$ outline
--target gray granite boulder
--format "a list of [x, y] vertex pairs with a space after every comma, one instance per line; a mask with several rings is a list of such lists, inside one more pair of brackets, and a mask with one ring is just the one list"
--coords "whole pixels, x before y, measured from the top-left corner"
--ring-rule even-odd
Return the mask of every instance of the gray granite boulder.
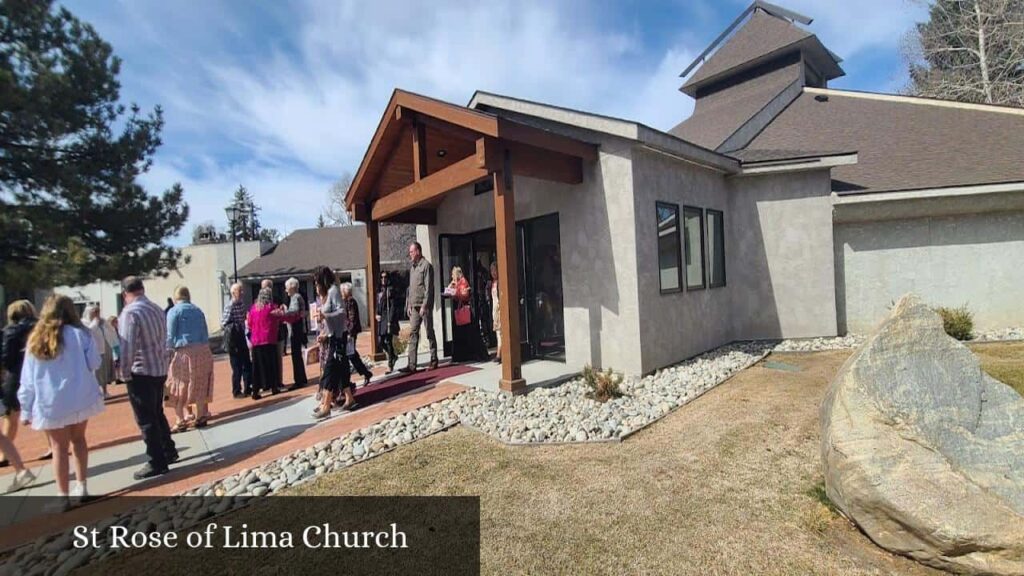
[[970, 350], [944, 333], [939, 316], [913, 296], [904, 296], [888, 318], [843, 367], [831, 385], [822, 406], [822, 450], [827, 494], [836, 506], [880, 546], [932, 566], [957, 572], [984, 574], [1024, 574], [1024, 399], [1009, 387], [985, 375]]

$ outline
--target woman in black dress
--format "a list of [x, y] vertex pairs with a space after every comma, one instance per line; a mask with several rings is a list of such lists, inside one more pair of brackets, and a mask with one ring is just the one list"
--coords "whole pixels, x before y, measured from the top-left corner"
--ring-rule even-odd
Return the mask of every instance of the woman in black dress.
[[473, 320], [472, 290], [460, 267], [456, 265], [452, 271], [452, 281], [445, 290], [444, 295], [452, 300], [453, 306], [453, 329], [452, 362], [470, 362], [487, 360], [488, 353], [477, 325]]
[[394, 346], [394, 339], [399, 333], [399, 327], [398, 310], [389, 272], [381, 272], [380, 287], [377, 293], [375, 310], [376, 324], [376, 335], [380, 348], [387, 354], [388, 368], [386, 374], [392, 373], [397, 360], [397, 356]]

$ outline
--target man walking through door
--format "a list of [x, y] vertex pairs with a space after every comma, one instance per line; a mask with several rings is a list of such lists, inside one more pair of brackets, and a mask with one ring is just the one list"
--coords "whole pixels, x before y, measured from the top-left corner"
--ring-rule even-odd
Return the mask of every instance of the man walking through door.
[[430, 359], [428, 370], [437, 368], [438, 363], [436, 338], [433, 326], [434, 284], [434, 273], [432, 265], [423, 257], [421, 245], [417, 242], [413, 242], [409, 247], [408, 252], [411, 263], [409, 277], [409, 283], [406, 301], [406, 311], [410, 320], [410, 335], [408, 357], [408, 365], [403, 371], [411, 373], [417, 370], [417, 361], [420, 329], [422, 325], [426, 332], [429, 345]]

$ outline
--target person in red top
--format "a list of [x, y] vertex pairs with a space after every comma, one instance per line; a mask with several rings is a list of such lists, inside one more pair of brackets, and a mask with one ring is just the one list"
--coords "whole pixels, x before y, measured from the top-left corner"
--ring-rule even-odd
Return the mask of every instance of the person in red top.
[[252, 346], [253, 377], [252, 388], [252, 397], [255, 401], [261, 398], [260, 391], [268, 390], [273, 394], [279, 394], [282, 388], [281, 371], [279, 363], [278, 334], [281, 322], [290, 320], [292, 316], [287, 313], [283, 306], [274, 306], [272, 292], [270, 288], [262, 288], [259, 293], [256, 301], [251, 307], [246, 320], [250, 333], [250, 339]]
[[479, 328], [472, 312], [472, 291], [469, 283], [459, 265], [452, 268], [452, 280], [444, 292], [444, 297], [450, 298], [453, 303], [453, 323], [452, 362], [460, 362], [481, 361], [487, 359], [488, 353], [483, 341]]

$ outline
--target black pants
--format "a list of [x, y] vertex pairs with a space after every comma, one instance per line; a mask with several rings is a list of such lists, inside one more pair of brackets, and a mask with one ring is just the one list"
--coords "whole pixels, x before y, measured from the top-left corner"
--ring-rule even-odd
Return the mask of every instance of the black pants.
[[346, 387], [354, 389], [354, 385], [351, 381], [349, 362], [345, 352], [346, 346], [346, 337], [329, 337], [322, 353], [326, 354], [323, 372], [321, 376], [320, 385], [322, 389], [334, 395], [341, 391]]
[[145, 445], [150, 464], [154, 469], [162, 470], [168, 467], [168, 458], [176, 454], [176, 448], [171, 436], [170, 429], [163, 410], [163, 399], [166, 376], [150, 376], [134, 374], [127, 384], [128, 398]]
[[393, 367], [397, 360], [397, 354], [394, 345], [394, 336], [389, 332], [377, 335], [380, 348], [384, 351], [387, 357], [389, 367]]
[[291, 360], [295, 386], [301, 386], [308, 383], [302, 351], [306, 344], [307, 337], [304, 330], [297, 329], [293, 326], [291, 332], [290, 342], [291, 350]]
[[358, 351], [355, 346], [355, 342], [353, 337], [352, 353], [347, 356], [355, 372], [359, 374], [365, 378], [372, 377], [372, 373], [370, 371], [365, 365]]
[[268, 390], [273, 391], [280, 389], [281, 385], [281, 358], [278, 345], [275, 341], [274, 343], [254, 346], [252, 350], [253, 362], [253, 394]]
[[[252, 387], [252, 363], [250, 358], [248, 349], [235, 354], [229, 354], [230, 365], [232, 372], [232, 392], [234, 395], [241, 394], [250, 395]], [[244, 390], [241, 386], [244, 380]]]

